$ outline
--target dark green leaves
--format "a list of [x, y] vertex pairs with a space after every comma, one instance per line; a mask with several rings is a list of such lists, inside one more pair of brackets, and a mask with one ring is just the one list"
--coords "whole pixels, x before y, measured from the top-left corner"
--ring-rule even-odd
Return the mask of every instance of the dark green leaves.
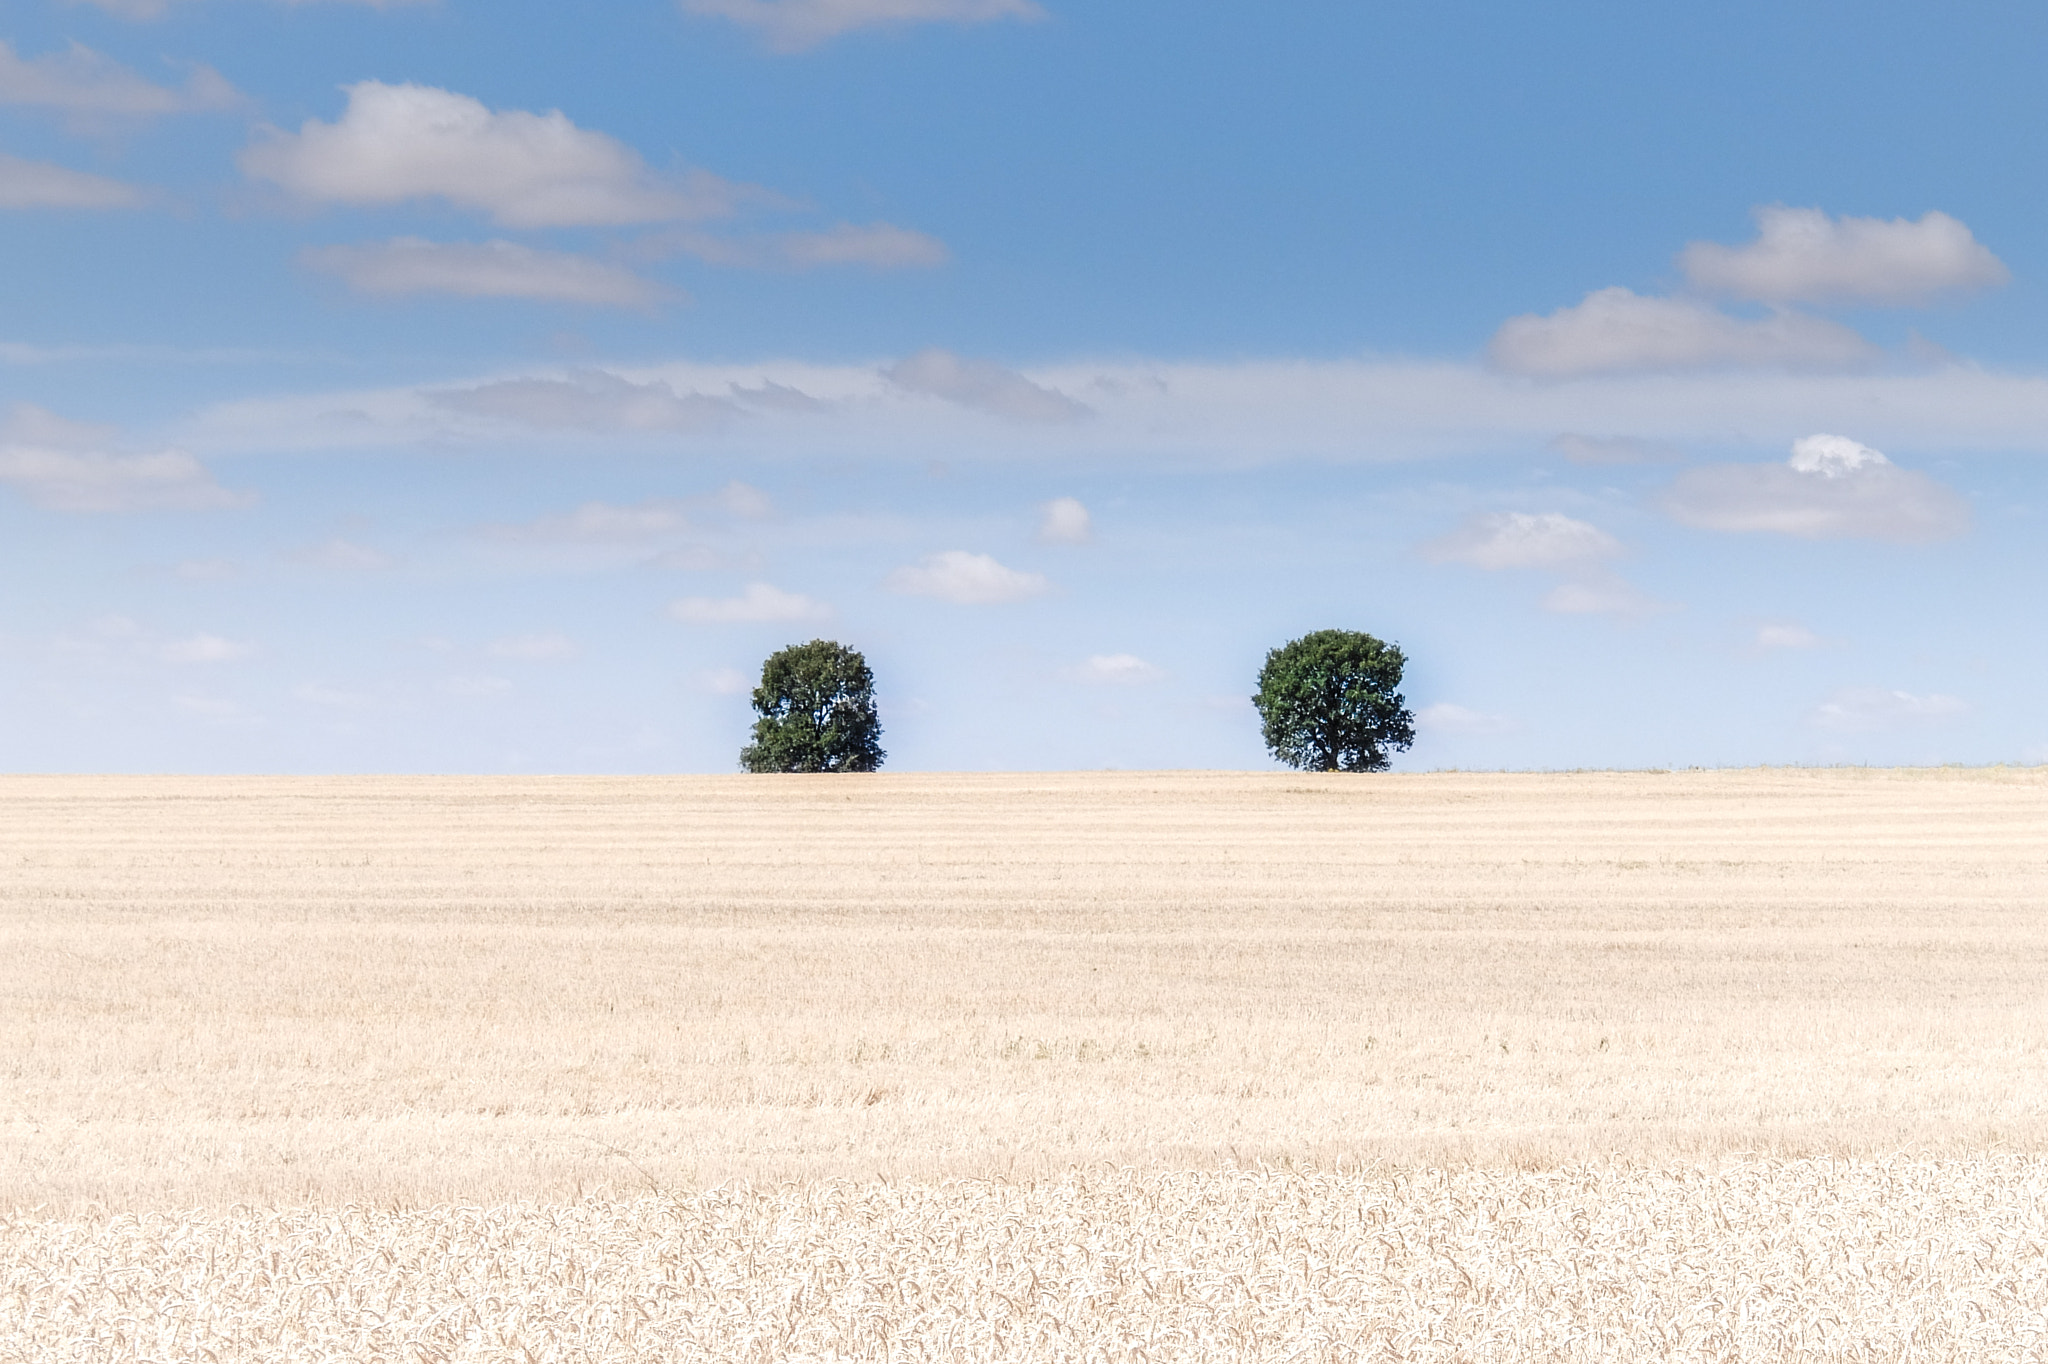
[[1398, 690], [1406, 660], [1399, 648], [1357, 631], [1328, 630], [1313, 632], [1270, 652], [1258, 678], [1259, 688], [1252, 700], [1262, 716], [1265, 743], [1278, 760], [1298, 768], [1326, 771], [1368, 772], [1386, 769], [1390, 751], [1409, 749], [1413, 742], [1413, 717]]
[[869, 772], [878, 769], [886, 755], [879, 745], [881, 730], [874, 700], [872, 674], [861, 653], [831, 641], [815, 640], [783, 649], [764, 661], [761, 683], [752, 694], [752, 704], [760, 718], [753, 726], [753, 742], [742, 749], [739, 763], [744, 771], [763, 773]]

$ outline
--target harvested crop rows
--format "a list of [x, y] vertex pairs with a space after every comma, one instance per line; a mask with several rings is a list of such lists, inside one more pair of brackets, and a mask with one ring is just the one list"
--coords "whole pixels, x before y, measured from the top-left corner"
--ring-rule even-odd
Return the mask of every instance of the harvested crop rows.
[[2029, 770], [1339, 778], [1210, 774], [646, 780], [0, 780], [8, 840], [0, 861], [0, 1359], [719, 1359], [2037, 1358], [2048, 1345], [2048, 1165], [2048, 779]]

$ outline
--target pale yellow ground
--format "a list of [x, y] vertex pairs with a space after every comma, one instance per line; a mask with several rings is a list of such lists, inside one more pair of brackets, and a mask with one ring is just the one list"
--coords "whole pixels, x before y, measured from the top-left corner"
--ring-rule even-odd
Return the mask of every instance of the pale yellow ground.
[[0, 1207], [443, 1203], [686, 1190], [734, 1176], [1038, 1177], [1109, 1163], [1159, 1171], [1306, 1162], [1328, 1172], [1375, 1160], [1534, 1169], [1604, 1154], [1665, 1165], [1731, 1156], [2048, 1151], [2048, 773], [1830, 770], [1658, 774], [1351, 776], [1140, 774], [637, 779], [0, 779]]

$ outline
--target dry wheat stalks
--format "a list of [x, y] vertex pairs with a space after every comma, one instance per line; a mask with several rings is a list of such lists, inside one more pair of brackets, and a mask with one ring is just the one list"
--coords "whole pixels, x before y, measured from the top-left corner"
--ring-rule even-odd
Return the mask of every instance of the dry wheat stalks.
[[898, 1360], [910, 1361], [2042, 1359], [2048, 1339], [2048, 1159], [1992, 1154], [1954, 1159], [1743, 1161], [1690, 1168], [1596, 1165], [1546, 1171], [1086, 1172], [1034, 1183], [824, 1183], [551, 1205], [120, 1215], [0, 1223], [0, 1358], [38, 1361], [255, 1360], [457, 1361]]

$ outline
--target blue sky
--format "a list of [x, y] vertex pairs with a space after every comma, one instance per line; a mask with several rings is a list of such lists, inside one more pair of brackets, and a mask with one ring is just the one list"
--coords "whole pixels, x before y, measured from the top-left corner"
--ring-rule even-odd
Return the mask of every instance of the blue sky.
[[2048, 761], [2041, 458], [2048, 446], [2042, 12], [2017, 5], [1084, 5], [1051, 0], [652, 0], [587, 7], [465, 0], [30, 0], [0, 40], [0, 702], [0, 769], [102, 771], [731, 771], [750, 718], [744, 693], [768, 651], [821, 634], [865, 650], [878, 675], [891, 768], [1266, 767], [1248, 694], [1265, 651], [1311, 628], [1362, 628], [1403, 645], [1421, 734], [1405, 768]]

